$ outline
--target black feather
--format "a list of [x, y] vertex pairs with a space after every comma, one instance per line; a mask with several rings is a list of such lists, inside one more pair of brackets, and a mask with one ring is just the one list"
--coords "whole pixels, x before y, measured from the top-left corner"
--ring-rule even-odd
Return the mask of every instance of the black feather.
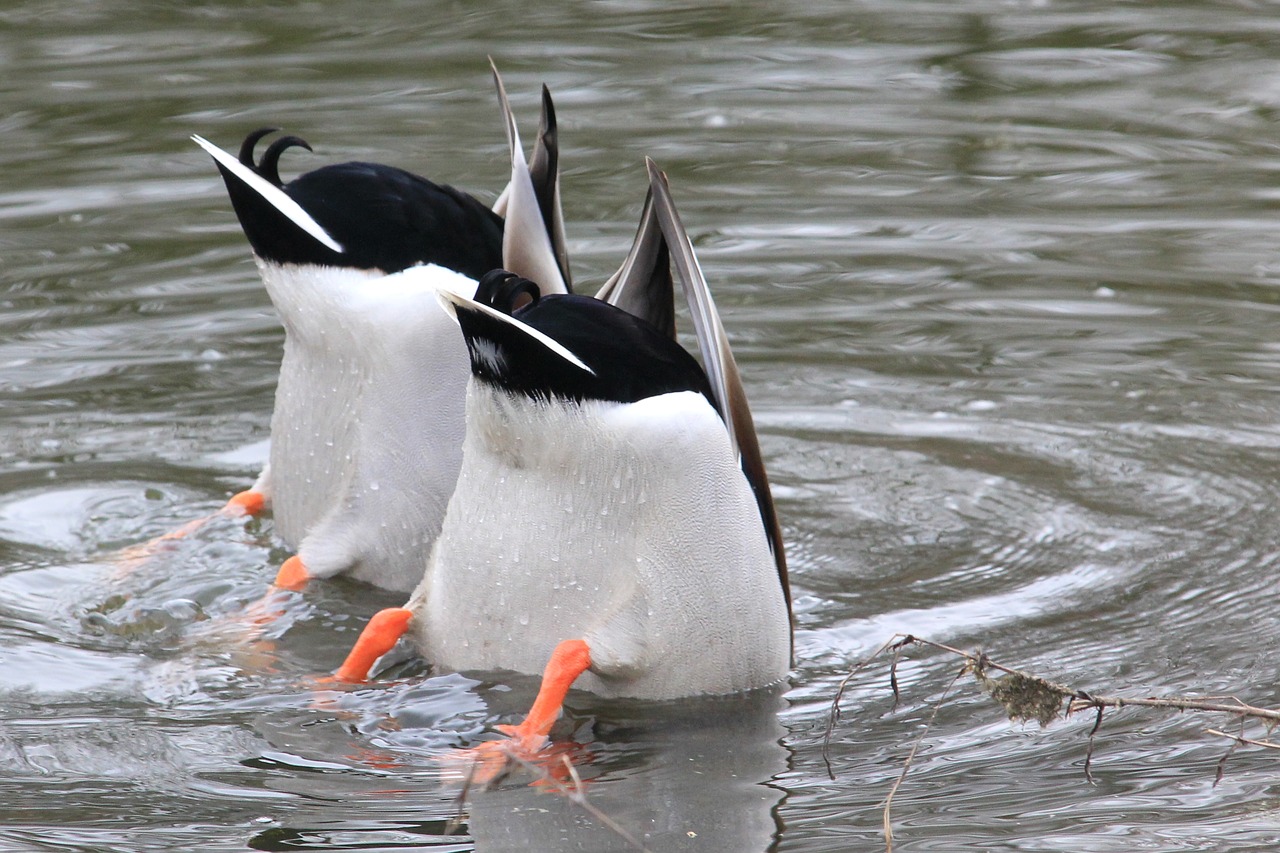
[[477, 300], [530, 326], [563, 346], [591, 369], [590, 374], [515, 325], [477, 310], [459, 306], [456, 312], [471, 355], [472, 375], [515, 393], [541, 399], [602, 400], [629, 403], [671, 392], [692, 391], [701, 394], [715, 407], [709, 382], [699, 363], [675, 341], [645, 321], [598, 299], [574, 294], [553, 294], [539, 297], [513, 312], [509, 309], [523, 295], [536, 295], [536, 285], [499, 269], [481, 278]]
[[240, 148], [238, 156], [239, 163], [258, 173], [259, 169], [254, 160], [254, 150], [258, 141], [267, 136], [281, 129], [274, 127], [265, 127], [254, 131], [247, 135]]
[[274, 140], [267, 148], [257, 166], [257, 173], [276, 187], [282, 187], [282, 181], [279, 174], [279, 160], [284, 151], [291, 147], [301, 147], [310, 152], [312, 148], [306, 141], [296, 136], [288, 135]]
[[[309, 264], [397, 272], [418, 264], [436, 264], [475, 278], [501, 265], [503, 220], [470, 195], [394, 167], [350, 161], [309, 172], [280, 187], [345, 249], [339, 254], [317, 241], [227, 170], [219, 166], [239, 221], [256, 254], [266, 260], [281, 264]], [[252, 169], [266, 179], [278, 183], [277, 160], [286, 147], [306, 144], [293, 136], [276, 141]], [[265, 134], [260, 131], [249, 135], [241, 149], [242, 162], [247, 155], [251, 165], [253, 145]]]

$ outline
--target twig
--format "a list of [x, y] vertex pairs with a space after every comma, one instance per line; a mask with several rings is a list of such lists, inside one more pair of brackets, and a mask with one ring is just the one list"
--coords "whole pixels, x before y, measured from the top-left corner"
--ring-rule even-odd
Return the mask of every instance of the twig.
[[[888, 649], [894, 651], [890, 667], [890, 686], [897, 706], [899, 687], [896, 672], [901, 650], [909, 645], [925, 646], [958, 656], [966, 662], [944, 691], [923, 730], [912, 746], [898, 779], [894, 782], [884, 802], [883, 825], [887, 852], [892, 853], [891, 805], [911, 766], [921, 743], [936, 718], [942, 703], [960, 677], [971, 672], [980, 686], [1002, 705], [1011, 719], [1023, 721], [1036, 720], [1043, 726], [1059, 717], [1090, 709], [1096, 710], [1096, 718], [1089, 732], [1084, 771], [1086, 780], [1093, 784], [1092, 761], [1096, 736], [1102, 724], [1105, 710], [1135, 707], [1230, 714], [1241, 721], [1242, 734], [1232, 734], [1216, 729], [1207, 729], [1207, 733], [1231, 739], [1234, 743], [1219, 762], [1215, 787], [1221, 779], [1226, 762], [1241, 744], [1280, 750], [1280, 742], [1248, 738], [1243, 735], [1243, 724], [1246, 719], [1263, 720], [1269, 736], [1280, 723], [1280, 711], [1248, 704], [1233, 696], [1204, 698], [1178, 697], [1129, 698], [1097, 694], [1045, 679], [992, 660], [984, 652], [970, 652], [908, 634], [897, 634], [868, 657], [853, 667], [840, 683], [832, 702], [822, 753], [830, 778], [835, 778], [829, 755], [830, 743], [834, 728], [840, 717], [839, 705], [848, 686], [855, 675]], [[999, 678], [989, 677], [988, 670], [1003, 673]]]
[[967, 660], [982, 670], [993, 669], [1011, 675], [1037, 679], [1052, 687], [1069, 695], [1084, 695], [1083, 693], [1067, 686], [1048, 681], [1020, 670], [999, 663], [989, 658], [984, 652], [969, 652], [940, 643], [911, 635], [896, 635], [904, 637], [903, 645], [910, 644], [927, 646], [951, 653]]
[[1091, 765], [1093, 753], [1095, 745], [1095, 737], [1101, 726], [1103, 719], [1105, 708], [1104, 706], [1098, 706], [1096, 720], [1088, 735], [1088, 744], [1085, 757], [1084, 770], [1085, 779], [1091, 784], [1096, 784], [1091, 772]]
[[[841, 681], [832, 700], [829, 715], [828, 724], [825, 730], [822, 751], [822, 756], [830, 779], [834, 781], [835, 777], [829, 756], [830, 742], [833, 731], [840, 718], [840, 704], [847, 686], [856, 674], [878, 657], [885, 651], [896, 644], [900, 647], [904, 643], [898, 643], [899, 634], [885, 643], [869, 656], [853, 667]], [[896, 695], [897, 691], [896, 680], [890, 679]]]
[[644, 845], [619, 824], [599, 809], [587, 801], [582, 782], [576, 769], [566, 754], [561, 757], [567, 771], [574, 782], [574, 788], [571, 792], [564, 784], [552, 778], [552, 783], [572, 801], [584, 809], [598, 821], [642, 853], [651, 853]]
[[573, 789], [553, 776], [544, 768], [532, 762], [513, 751], [507, 751], [510, 759], [538, 775], [540, 781], [550, 784], [555, 790], [583, 809], [600, 823], [641, 853], [652, 853], [645, 846], [623, 827], [594, 805], [587, 800], [581, 778], [567, 755], [562, 755], [561, 759], [574, 784]]
[[463, 781], [456, 799], [456, 811], [446, 824], [444, 833], [447, 837], [454, 835], [465, 821], [466, 817], [465, 809], [467, 798], [471, 790], [478, 766], [474, 761], [469, 767], [467, 774]]
[[902, 650], [910, 636], [902, 642], [894, 644], [893, 649], [893, 654], [890, 669], [890, 687], [894, 697], [893, 711], [896, 711], [901, 700], [900, 686], [898, 679], [897, 672]]
[[1241, 735], [1232, 737], [1232, 741], [1230, 746], [1220, 759], [1216, 765], [1214, 781], [1212, 787], [1215, 789], [1224, 777], [1226, 764], [1228, 760], [1244, 740], [1243, 736], [1244, 726], [1244, 718], [1240, 720]]
[[947, 695], [959, 679], [969, 671], [970, 667], [966, 665], [959, 670], [945, 689], [935, 704], [928, 720], [913, 744], [904, 762], [901, 773], [890, 789], [883, 804], [883, 830], [886, 846], [886, 853], [892, 853], [893, 847], [893, 834], [891, 822], [891, 810], [893, 799], [907, 775], [920, 745], [936, 718]]
[[1274, 749], [1280, 749], [1280, 744], [1272, 741], [1247, 738], [1241, 735], [1233, 734], [1216, 729], [1207, 728], [1206, 733], [1227, 738], [1235, 741], [1237, 745], [1243, 744]]
[[1129, 698], [1094, 694], [1041, 678], [1017, 669], [1000, 664], [979, 653], [968, 652], [943, 644], [905, 634], [904, 644], [908, 641], [914, 644], [928, 646], [960, 656], [977, 666], [996, 670], [1017, 677], [1033, 679], [1061, 692], [1071, 700], [1066, 712], [1068, 714], [1091, 708], [1108, 708], [1141, 707], [1228, 713], [1236, 716], [1253, 718], [1280, 723], [1280, 710], [1269, 709], [1247, 704], [1233, 697], [1232, 703], [1186, 697], [1166, 697]]
[[1104, 706], [1113, 708], [1136, 707], [1160, 708], [1186, 711], [1221, 712], [1243, 717], [1253, 718], [1275, 722], [1280, 722], [1280, 711], [1249, 705], [1238, 700], [1233, 704], [1201, 700], [1188, 697], [1171, 697], [1167, 698], [1149, 697], [1140, 699], [1094, 695], [1073, 698], [1068, 713], [1086, 708]]
[[[507, 777], [513, 766], [518, 765], [530, 771], [537, 777], [536, 781], [549, 785], [585, 811], [602, 825], [640, 853], [653, 853], [623, 827], [597, 807], [587, 800], [581, 778], [567, 755], [562, 755], [561, 759], [573, 783], [572, 788], [553, 776], [546, 768], [522, 756], [508, 745], [503, 745], [503, 755], [506, 761], [506, 768], [495, 778], [486, 782], [484, 787], [491, 787]], [[459, 819], [462, 813], [463, 799], [471, 788], [476, 766], [474, 762], [464, 782], [464, 787], [459, 799]]]

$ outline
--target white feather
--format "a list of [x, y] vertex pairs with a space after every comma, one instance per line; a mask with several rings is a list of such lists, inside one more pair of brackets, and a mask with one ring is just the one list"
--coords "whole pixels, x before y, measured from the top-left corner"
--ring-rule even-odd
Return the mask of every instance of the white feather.
[[506, 130], [512, 169], [510, 181], [493, 209], [504, 217], [503, 252], [504, 268], [538, 283], [544, 293], [566, 293], [568, 289], [556, 261], [556, 255], [542, 215], [518, 131], [500, 75], [490, 61]]
[[456, 320], [456, 305], [484, 313], [518, 330], [533, 339], [571, 364], [594, 376], [596, 372], [583, 362], [573, 353], [553, 338], [513, 317], [446, 288], [442, 287], [438, 291], [441, 303], [449, 314]]
[[660, 699], [704, 693], [729, 693], [781, 681], [790, 666], [788, 615], [754, 499], [731, 449], [722, 421], [703, 396], [690, 392], [672, 393], [630, 404], [545, 402], [511, 395], [474, 380], [469, 385], [464, 462], [456, 490], [422, 582], [410, 600], [415, 638], [428, 661], [447, 669], [474, 670], [510, 669], [540, 674], [557, 642], [581, 636], [591, 648], [593, 667], [575, 685], [602, 695]]
[[287, 332], [272, 423], [271, 484], [276, 530], [314, 576], [327, 576], [343, 572], [389, 589], [410, 590], [422, 576], [424, 556], [438, 532], [460, 463], [468, 363], [464, 342], [434, 296], [440, 287], [474, 293], [475, 282], [460, 274], [435, 266], [418, 266], [387, 277], [346, 269], [260, 264], [261, 274]]

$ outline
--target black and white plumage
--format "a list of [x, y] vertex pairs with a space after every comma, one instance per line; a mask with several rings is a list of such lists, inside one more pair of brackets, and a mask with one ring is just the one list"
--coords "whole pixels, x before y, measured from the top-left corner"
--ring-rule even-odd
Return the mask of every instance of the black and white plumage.
[[251, 183], [243, 170], [233, 170], [218, 153], [214, 155], [238, 218], [256, 256], [268, 263], [356, 269], [390, 274], [418, 265], [434, 264], [479, 279], [501, 256], [503, 222], [500, 216], [468, 194], [392, 166], [362, 162], [328, 165], [305, 173], [284, 185], [279, 176], [279, 158], [289, 147], [311, 148], [304, 140], [294, 136], [281, 136], [268, 146], [258, 162], [253, 162], [256, 144], [275, 129], [266, 128], [250, 134], [243, 142], [236, 162], [288, 197], [321, 230], [319, 234], [288, 205], [281, 205], [277, 194], [263, 192], [257, 181]]
[[[444, 669], [540, 672], [566, 641], [589, 651], [589, 667], [574, 684], [602, 695], [659, 699], [760, 688], [784, 679], [790, 662], [789, 592], [777, 523], [746, 400], [717, 314], [662, 175], [650, 164], [652, 198], [636, 241], [650, 247], [634, 253], [607, 295], [631, 292], [629, 302], [642, 312], [666, 317], [658, 259], [670, 251], [692, 305], [699, 341], [713, 352], [708, 373], [660, 327], [612, 305], [575, 295], [545, 295], [515, 275], [493, 274], [483, 279], [474, 299], [442, 290], [467, 342], [471, 370], [462, 469], [422, 582], [402, 611], [412, 639], [428, 661]], [[525, 735], [543, 732], [542, 715], [531, 715]]]
[[[671, 338], [646, 321], [600, 299], [572, 294], [540, 296], [535, 283], [500, 269], [482, 277], [474, 297], [480, 309], [454, 309], [468, 346], [472, 376], [517, 394], [545, 400], [601, 400], [630, 403], [665, 393], [693, 390], [712, 401], [710, 384], [697, 361]], [[513, 296], [528, 299], [517, 311]], [[520, 320], [519, 326], [508, 322], [508, 316]]]
[[[500, 200], [505, 219], [468, 195], [389, 166], [354, 162], [323, 167], [285, 183], [279, 179], [279, 158], [287, 148], [306, 145], [294, 137], [279, 138], [254, 162], [254, 149], [264, 133], [250, 134], [237, 158], [197, 136], [194, 140], [215, 159], [254, 254], [265, 286], [286, 331], [268, 463], [251, 490], [263, 495], [273, 510], [276, 533], [297, 552], [309, 578], [345, 574], [390, 589], [411, 590], [421, 576], [424, 556], [439, 530], [460, 462], [468, 363], [465, 349], [434, 295], [441, 287], [470, 295], [483, 272], [504, 265], [548, 279], [552, 291], [568, 290], [556, 170], [530, 171], [505, 94], [495, 72], [511, 154], [511, 182]], [[555, 115], [544, 87], [544, 117], [534, 162], [555, 164]], [[548, 215], [540, 205], [540, 197], [554, 200]]]

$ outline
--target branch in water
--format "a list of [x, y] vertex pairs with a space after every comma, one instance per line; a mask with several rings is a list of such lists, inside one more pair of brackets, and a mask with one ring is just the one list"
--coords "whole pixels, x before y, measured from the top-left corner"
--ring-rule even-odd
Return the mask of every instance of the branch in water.
[[[1046, 679], [994, 661], [983, 652], [970, 652], [908, 634], [898, 634], [853, 667], [840, 683], [833, 698], [821, 753], [831, 778], [835, 778], [829, 755], [830, 739], [840, 718], [840, 703], [852, 678], [885, 652], [892, 651], [890, 682], [896, 708], [899, 697], [897, 667], [901, 650], [912, 645], [929, 647], [960, 657], [965, 663], [937, 702], [923, 731], [915, 741], [883, 805], [883, 821], [886, 850], [891, 853], [894, 843], [889, 809], [911, 766], [919, 746], [945, 700], [960, 677], [971, 672], [980, 688], [1001, 705], [1010, 719], [1016, 722], [1037, 721], [1043, 728], [1056, 719], [1090, 709], [1095, 710], [1097, 715], [1089, 734], [1084, 770], [1086, 779], [1093, 783], [1091, 768], [1095, 737], [1101, 726], [1105, 710], [1137, 707], [1230, 714], [1242, 720], [1253, 719], [1264, 721], [1269, 731], [1280, 723], [1280, 710], [1252, 706], [1234, 697], [1214, 697], [1203, 699], [1188, 697], [1160, 697], [1130, 698], [1097, 694]], [[1218, 780], [1222, 775], [1224, 764], [1238, 746], [1247, 745], [1280, 749], [1280, 743], [1249, 738], [1208, 728], [1210, 734], [1231, 739], [1234, 743], [1219, 763]], [[991, 672], [1001, 673], [993, 678]]]

